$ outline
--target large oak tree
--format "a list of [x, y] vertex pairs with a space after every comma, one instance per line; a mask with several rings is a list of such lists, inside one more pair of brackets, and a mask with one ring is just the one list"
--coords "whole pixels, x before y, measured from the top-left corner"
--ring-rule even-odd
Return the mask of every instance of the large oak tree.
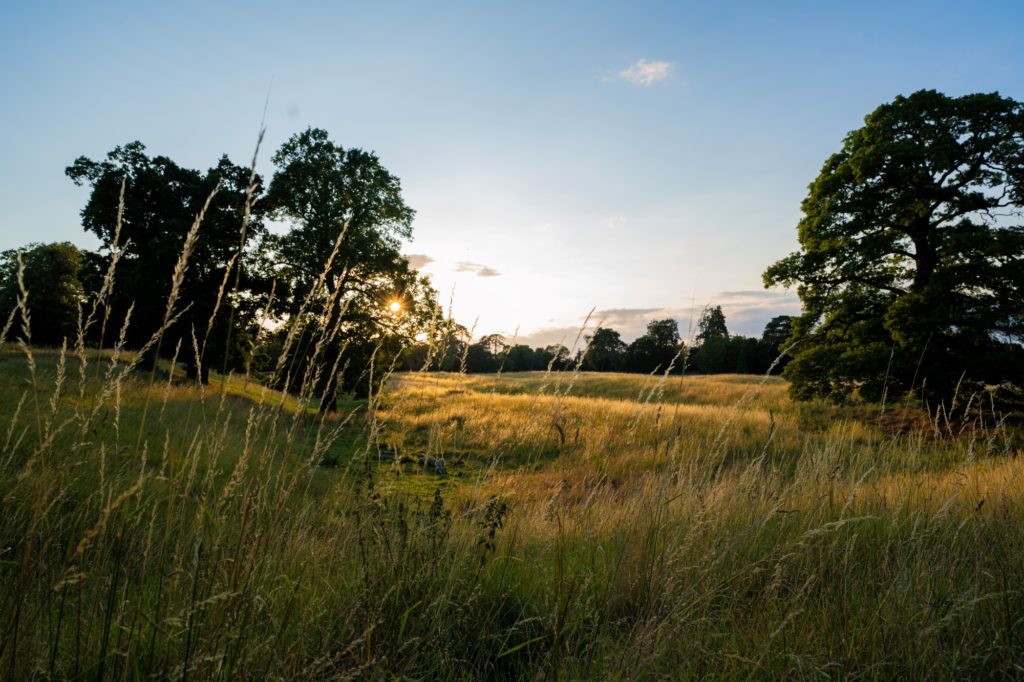
[[795, 397], [825, 396], [840, 400], [856, 394], [874, 400], [885, 393], [919, 391], [930, 399], [947, 400], [960, 388], [1024, 377], [1021, 344], [1024, 334], [1024, 104], [995, 94], [975, 94], [954, 98], [927, 89], [880, 106], [865, 119], [865, 125], [847, 135], [840, 150], [828, 158], [803, 203], [799, 232], [800, 250], [770, 266], [764, 274], [765, 285], [796, 285], [805, 311], [794, 322], [794, 359], [786, 369]]

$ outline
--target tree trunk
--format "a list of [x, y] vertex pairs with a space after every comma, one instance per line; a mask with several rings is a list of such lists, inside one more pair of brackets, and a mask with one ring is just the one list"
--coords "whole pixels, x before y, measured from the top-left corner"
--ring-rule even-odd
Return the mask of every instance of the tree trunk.
[[926, 288], [932, 277], [938, 264], [938, 254], [930, 238], [931, 226], [927, 221], [923, 226], [913, 231], [911, 235], [914, 245], [915, 271], [911, 291], [920, 292]]

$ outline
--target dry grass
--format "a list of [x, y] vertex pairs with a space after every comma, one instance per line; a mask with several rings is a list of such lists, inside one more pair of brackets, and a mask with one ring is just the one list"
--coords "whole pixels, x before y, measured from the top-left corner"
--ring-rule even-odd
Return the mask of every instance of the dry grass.
[[[972, 431], [942, 440], [925, 433], [900, 436], [827, 407], [790, 405], [781, 382], [739, 377], [685, 377], [660, 393], [657, 378], [612, 375], [396, 375], [377, 412], [355, 417], [329, 447], [340, 468], [318, 468], [324, 435], [339, 424], [243, 377], [219, 378], [203, 389], [167, 377], [124, 376], [115, 391], [56, 352], [33, 353], [34, 371], [15, 353], [0, 354], [0, 390], [4, 411], [2, 554], [4, 646], [1, 661], [6, 677], [369, 677], [403, 675], [440, 678], [546, 676], [590, 677], [907, 676], [1017, 675], [1021, 661], [1024, 481], [1020, 456], [1002, 431]], [[413, 464], [365, 464], [367, 432], [404, 450], [447, 454], [451, 474], [446, 480]], [[106, 392], [113, 396], [83, 431], [78, 427]], [[111, 363], [112, 355], [86, 354], [87, 362]], [[67, 377], [87, 376], [82, 388]], [[448, 501], [429, 494], [442, 487]]]
[[[0, 350], [0, 676], [6, 679], [239, 679], [794, 678], [827, 677], [900, 678], [1019, 677], [1024, 675], [1024, 486], [1018, 434], [988, 422], [954, 428], [902, 410], [897, 430], [870, 405], [852, 410], [788, 402], [784, 381], [754, 377], [655, 377], [567, 373], [478, 376], [416, 373], [393, 376], [385, 393], [368, 402], [343, 402], [340, 415], [318, 415], [317, 366], [287, 394], [266, 390], [247, 376], [215, 377], [206, 388], [184, 383], [168, 365], [143, 368], [121, 341], [100, 353], [85, 347], [92, 326], [123, 339], [126, 331], [105, 329], [119, 251], [69, 350], [34, 350], [25, 291], [16, 310], [24, 335], [14, 350]], [[162, 327], [146, 345], [155, 349], [184, 304], [171, 297]], [[409, 456], [444, 457], [450, 475], [441, 477]], [[311, 345], [317, 355], [336, 330], [323, 326]], [[188, 243], [174, 274], [175, 289], [187, 272]]]

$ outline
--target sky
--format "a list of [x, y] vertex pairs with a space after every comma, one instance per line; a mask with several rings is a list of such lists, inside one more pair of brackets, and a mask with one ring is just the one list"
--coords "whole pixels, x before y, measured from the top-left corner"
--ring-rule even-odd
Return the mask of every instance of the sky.
[[64, 240], [95, 249], [78, 216], [89, 190], [72, 185], [62, 171], [80, 155], [99, 159], [116, 146], [135, 140], [189, 168], [207, 169], [225, 152], [239, 165], [250, 160], [265, 107], [267, 132], [257, 169], [269, 179], [273, 149], [309, 125], [326, 129], [337, 144], [376, 151], [382, 164], [401, 180], [405, 200], [416, 212], [413, 238], [402, 250], [431, 281], [457, 320], [481, 334], [498, 332], [533, 345], [573, 340], [591, 309], [591, 323], [613, 327], [630, 341], [653, 319], [678, 318], [684, 338], [707, 305], [722, 305], [731, 332], [757, 336], [771, 317], [800, 311], [794, 291], [764, 290], [760, 275], [767, 266], [795, 249], [801, 201], [824, 161], [876, 106], [925, 87], [954, 95], [993, 91], [1024, 100], [1024, 3], [1019, 0], [960, 2], [441, 2], [20, 2], [0, 2], [0, 249]]

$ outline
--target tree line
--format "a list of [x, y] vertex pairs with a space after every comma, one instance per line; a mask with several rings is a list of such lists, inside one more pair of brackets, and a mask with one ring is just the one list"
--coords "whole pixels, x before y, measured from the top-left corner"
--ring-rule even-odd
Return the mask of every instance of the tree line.
[[784, 345], [792, 330], [792, 318], [786, 315], [773, 317], [759, 338], [730, 334], [721, 306], [706, 308], [701, 316], [696, 337], [688, 344], [681, 337], [677, 320], [669, 318], [649, 321], [645, 333], [630, 343], [624, 342], [617, 330], [600, 326], [583, 337], [583, 345], [573, 353], [565, 345], [557, 344], [539, 347], [507, 342], [501, 334], [489, 334], [471, 343], [468, 330], [460, 326], [451, 329], [439, 349], [423, 343], [410, 347], [403, 357], [403, 368], [412, 371], [424, 368], [437, 371], [477, 373], [574, 370], [604, 372], [651, 373], [780, 373], [787, 363]]

